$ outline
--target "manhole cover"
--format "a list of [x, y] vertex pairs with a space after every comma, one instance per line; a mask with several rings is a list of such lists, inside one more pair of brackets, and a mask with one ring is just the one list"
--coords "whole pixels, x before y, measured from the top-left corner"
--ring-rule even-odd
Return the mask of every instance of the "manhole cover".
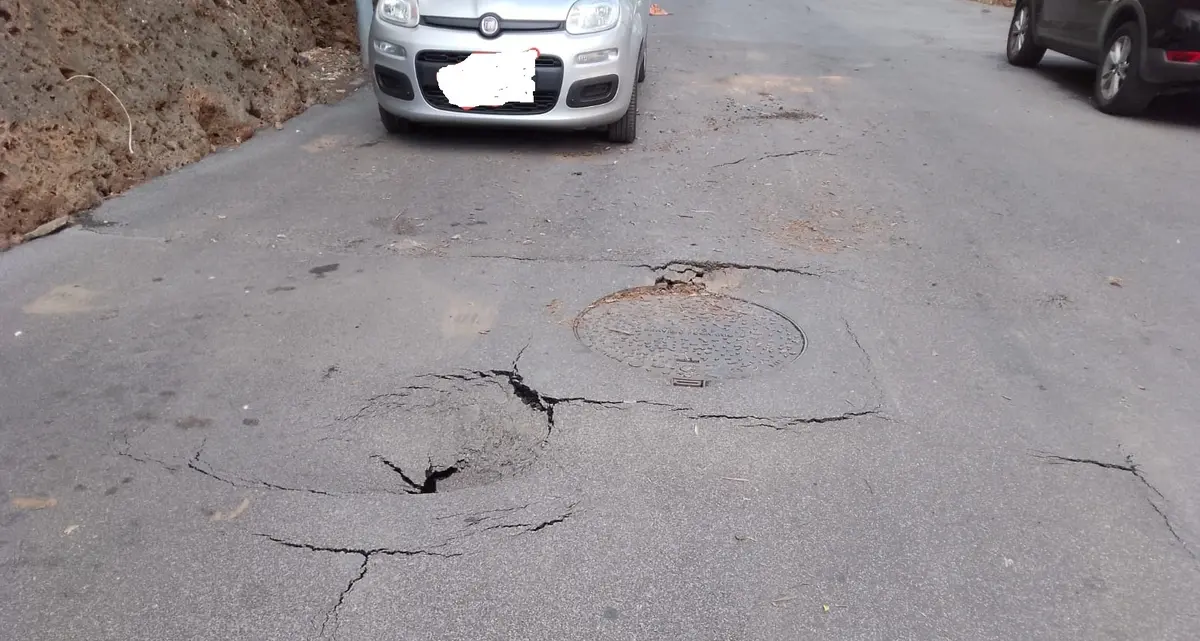
[[575, 335], [589, 348], [627, 365], [671, 377], [679, 384], [702, 385], [706, 382], [719, 379], [744, 378], [778, 368], [798, 358], [806, 347], [806, 338], [798, 326], [785, 316], [771, 309], [740, 299], [707, 293], [699, 286], [653, 287], [635, 288], [618, 292], [593, 303], [578, 316], [575, 323]]

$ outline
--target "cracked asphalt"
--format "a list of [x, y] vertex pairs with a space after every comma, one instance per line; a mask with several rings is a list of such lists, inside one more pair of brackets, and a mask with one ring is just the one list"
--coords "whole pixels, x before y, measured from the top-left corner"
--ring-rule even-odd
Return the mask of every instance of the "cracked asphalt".
[[[82, 227], [0, 254], [0, 615], [13, 640], [579, 639], [915, 639], [1200, 639], [1200, 437], [1200, 305], [1191, 163], [1200, 130], [1194, 99], [1168, 99], [1142, 121], [1107, 118], [1087, 105], [1090, 69], [1054, 55], [1036, 71], [1010, 69], [1002, 58], [1007, 11], [955, 0], [751, 1], [743, 10], [706, 0], [664, 5], [673, 15], [654, 19], [639, 142], [619, 149], [582, 135], [436, 130], [407, 140], [384, 138], [370, 95], [361, 92], [103, 204]], [[683, 387], [588, 349], [574, 336], [578, 313], [636, 286], [743, 299], [778, 311], [803, 329], [807, 347], [793, 362], [752, 376]]]

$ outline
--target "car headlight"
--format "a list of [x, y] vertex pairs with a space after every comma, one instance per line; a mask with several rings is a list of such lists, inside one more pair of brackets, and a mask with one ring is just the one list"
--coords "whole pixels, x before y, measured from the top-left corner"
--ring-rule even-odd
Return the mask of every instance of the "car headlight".
[[419, 10], [417, 0], [379, 0], [377, 7], [377, 15], [379, 19], [390, 24], [405, 27], [417, 27], [419, 20]]
[[617, 25], [620, 17], [620, 5], [618, 0], [578, 0], [571, 8], [568, 14], [566, 22], [566, 30], [573, 35], [594, 33], [611, 29]]

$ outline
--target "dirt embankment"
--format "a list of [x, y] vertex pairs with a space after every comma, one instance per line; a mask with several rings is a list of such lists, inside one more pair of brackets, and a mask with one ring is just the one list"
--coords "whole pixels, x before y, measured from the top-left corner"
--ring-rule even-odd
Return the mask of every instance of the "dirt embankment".
[[[0, 0], [0, 250], [40, 224], [85, 209], [139, 182], [201, 158], [218, 147], [242, 142], [260, 127], [274, 125], [314, 103], [338, 98], [357, 75], [358, 49], [352, 0]], [[132, 153], [128, 123], [132, 122]]]

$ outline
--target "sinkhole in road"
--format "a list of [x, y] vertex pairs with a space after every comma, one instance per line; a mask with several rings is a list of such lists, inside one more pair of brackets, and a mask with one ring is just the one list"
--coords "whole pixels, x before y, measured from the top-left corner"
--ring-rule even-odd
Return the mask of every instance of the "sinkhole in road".
[[530, 399], [517, 372], [493, 370], [420, 376], [400, 390], [374, 397], [352, 415], [344, 418], [338, 436], [369, 452], [379, 469], [393, 478], [396, 489], [411, 494], [442, 493], [487, 485], [521, 473], [538, 459], [553, 426], [552, 408], [535, 395]]
[[747, 378], [781, 368], [799, 358], [807, 346], [807, 339], [801, 328], [784, 314], [770, 308], [738, 298], [709, 292], [700, 284], [661, 282], [653, 286], [631, 288], [611, 294], [592, 303], [577, 316], [574, 325], [575, 336], [589, 349], [631, 367], [670, 378], [676, 385], [703, 385], [710, 381]]

